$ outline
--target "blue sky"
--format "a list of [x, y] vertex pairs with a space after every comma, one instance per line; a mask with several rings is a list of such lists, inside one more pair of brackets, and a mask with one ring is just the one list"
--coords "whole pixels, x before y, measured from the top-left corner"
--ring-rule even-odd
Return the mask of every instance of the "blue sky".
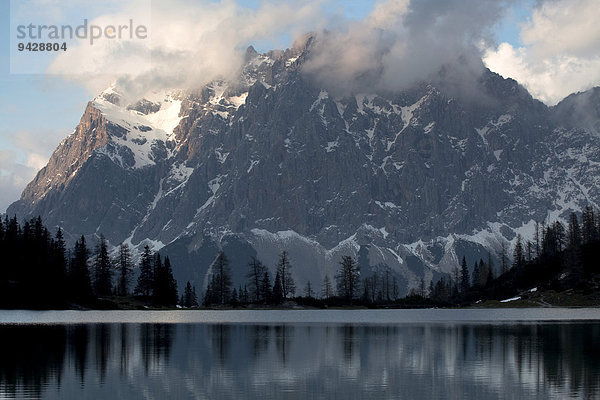
[[[0, 1], [0, 14], [2, 30], [0, 42], [0, 176], [0, 212], [3, 212], [8, 204], [16, 199], [27, 181], [33, 177], [36, 169], [42, 166], [58, 144], [77, 124], [84, 110], [86, 104], [94, 95], [80, 83], [67, 80], [60, 75], [40, 74], [10, 74], [10, 67], [10, 10], [8, 1]], [[514, 49], [521, 48], [520, 32], [523, 25], [531, 19], [536, 0], [524, 0], [506, 10], [504, 19], [494, 30], [497, 43], [507, 43]], [[326, 13], [341, 13], [348, 19], [361, 20], [371, 12], [376, 0], [349, 1], [338, 0], [327, 2]], [[95, 2], [97, 9], [77, 7], [77, 2], [68, 1], [61, 7], [62, 13], [59, 17], [73, 24], [78, 23], [83, 12], [90, 20], [99, 15], [93, 13], [105, 13], [111, 11], [110, 7], [118, 7], [114, 0], [109, 0], [110, 8], [102, 7], [103, 2]], [[289, 44], [292, 39], [289, 35], [283, 34], [273, 42]], [[260, 7], [260, 0], [240, 1], [246, 7]], [[270, 43], [266, 41], [255, 44], [259, 50], [266, 50]], [[504, 53], [496, 56], [506, 61]], [[43, 9], [40, 14], [36, 18], [44, 18]]]
[[[94, 96], [81, 85], [65, 79], [61, 76], [44, 74], [10, 74], [10, 1], [0, 1], [0, 11], [2, 31], [0, 42], [0, 122], [0, 150], [8, 150], [16, 152], [18, 161], [25, 164], [27, 156], [14, 142], [13, 138], [21, 132], [37, 132], [41, 136], [46, 134], [50, 135], [49, 139], [57, 143], [76, 126], [88, 101]], [[343, 9], [349, 18], [361, 19], [372, 7], [373, 1], [339, 1], [331, 6], [332, 9]], [[243, 3], [250, 7], [258, 7], [261, 1], [254, 0]], [[260, 50], [268, 50], [268, 43], [259, 43], [255, 45]], [[74, 9], [69, 12], [73, 16], [81, 13], [81, 9]], [[6, 206], [0, 203], [0, 213]], [[75, 21], [79, 23], [80, 19], [71, 17]]]

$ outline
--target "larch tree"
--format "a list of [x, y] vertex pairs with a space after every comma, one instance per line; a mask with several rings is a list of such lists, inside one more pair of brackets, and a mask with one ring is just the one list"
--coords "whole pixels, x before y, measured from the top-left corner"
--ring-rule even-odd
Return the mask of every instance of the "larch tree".
[[305, 296], [308, 298], [313, 298], [314, 294], [314, 289], [313, 291], [312, 286], [310, 280], [308, 280], [306, 285], [305, 288]]
[[327, 300], [328, 300], [334, 295], [333, 290], [333, 288], [329, 275], [326, 274], [323, 280], [321, 291], [321, 295], [322, 299]]
[[336, 278], [337, 278], [338, 294], [346, 300], [350, 305], [359, 292], [360, 280], [360, 268], [355, 259], [350, 256], [343, 256]]
[[282, 291], [282, 295], [285, 300], [289, 296], [294, 296], [296, 289], [291, 269], [292, 267], [287, 252], [283, 251], [279, 256], [279, 260], [277, 266], [277, 271], [280, 276]]
[[[266, 271], [266, 268], [262, 262], [253, 256], [248, 265], [249, 266], [249, 270], [247, 274], [249, 291], [251, 297], [251, 301], [258, 303], [262, 301], [266, 300], [265, 292], [263, 286], [262, 282]], [[268, 286], [270, 289], [270, 281]]]

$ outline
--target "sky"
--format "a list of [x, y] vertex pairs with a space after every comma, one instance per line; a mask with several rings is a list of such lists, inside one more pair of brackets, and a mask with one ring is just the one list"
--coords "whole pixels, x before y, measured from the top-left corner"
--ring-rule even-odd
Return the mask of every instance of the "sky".
[[[600, 8], [595, 0], [343, 0], [173, 0], [169, 1], [153, 0], [13, 0], [0, 3], [0, 212], [19, 197], [25, 186], [47, 162], [54, 149], [77, 125], [87, 102], [114, 81], [136, 97], [141, 97], [148, 88], [163, 89], [200, 85], [211, 79], [234, 74], [242, 59], [244, 49], [251, 44], [259, 51], [289, 47], [295, 39], [308, 32], [318, 32], [321, 38], [313, 59], [306, 67], [307, 73], [342, 90], [363, 91], [363, 86], [402, 89], [460, 55], [467, 55], [503, 76], [517, 79], [536, 98], [551, 106], [571, 93], [585, 90], [600, 84]], [[147, 37], [116, 40], [100, 38], [91, 46], [88, 39], [66, 40], [68, 51], [37, 53], [16, 51], [19, 42], [17, 26], [23, 24], [79, 26], [85, 20], [102, 28], [110, 25], [127, 24], [130, 20], [147, 28]], [[371, 71], [378, 71], [377, 77], [368, 78]]]

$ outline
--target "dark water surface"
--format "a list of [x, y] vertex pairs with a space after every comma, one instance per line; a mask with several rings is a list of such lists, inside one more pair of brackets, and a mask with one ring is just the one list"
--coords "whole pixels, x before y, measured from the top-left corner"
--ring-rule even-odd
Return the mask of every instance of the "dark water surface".
[[54, 312], [0, 311], [0, 398], [87, 399], [335, 399], [527, 399], [600, 398], [600, 311], [595, 309], [533, 309], [529, 310], [456, 310], [270, 311], [88, 312], [58, 311]]

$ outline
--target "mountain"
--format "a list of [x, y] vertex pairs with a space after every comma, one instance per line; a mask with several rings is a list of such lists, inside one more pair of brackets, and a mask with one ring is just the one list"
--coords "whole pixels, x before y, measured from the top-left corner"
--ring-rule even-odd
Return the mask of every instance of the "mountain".
[[273, 269], [279, 252], [285, 249], [290, 255], [299, 289], [309, 280], [318, 286], [326, 274], [333, 278], [342, 255], [356, 255], [364, 275], [388, 266], [400, 280], [401, 292], [452, 270], [464, 254], [471, 265], [490, 251], [495, 259], [504, 243], [509, 250], [518, 233], [531, 240], [536, 222], [551, 221], [600, 202], [600, 88], [570, 96], [551, 109], [533, 98], [516, 81], [504, 78], [484, 68], [466, 85], [454, 79], [461, 66], [449, 66], [436, 76], [399, 92], [338, 94], [316, 84], [301, 68], [311, 55], [309, 42], [291, 49], [260, 54], [250, 47], [246, 53], [246, 62], [237, 79], [213, 82], [200, 88], [155, 93], [133, 103], [114, 85], [89, 102], [78, 126], [57, 148], [50, 160], [6, 213], [23, 217], [40, 215], [49, 226], [61, 226], [69, 235], [104, 235], [113, 246], [125, 241], [138, 248], [146, 244], [171, 257], [180, 286], [186, 279], [205, 286], [208, 267], [220, 248], [230, 257], [236, 285], [244, 282], [249, 257], [257, 256]]

